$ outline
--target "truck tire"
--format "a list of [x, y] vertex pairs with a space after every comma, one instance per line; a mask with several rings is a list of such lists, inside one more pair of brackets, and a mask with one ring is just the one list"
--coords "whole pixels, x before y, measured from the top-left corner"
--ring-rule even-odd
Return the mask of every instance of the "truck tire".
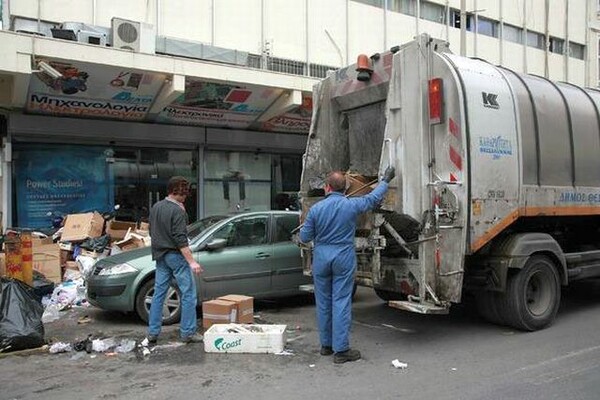
[[[163, 316], [162, 325], [171, 325], [180, 321], [181, 315], [180, 292], [176, 285], [172, 282], [169, 287], [163, 308]], [[154, 279], [150, 279], [142, 285], [136, 296], [135, 305], [135, 309], [137, 314], [143, 321], [147, 323], [149, 319], [149, 311], [152, 297], [154, 290]]]
[[480, 315], [486, 320], [491, 323], [498, 325], [505, 325], [505, 319], [499, 309], [499, 303], [498, 294], [494, 292], [490, 291], [484, 291], [476, 294], [476, 301], [477, 309]]
[[406, 300], [407, 296], [400, 293], [398, 293], [386, 290], [378, 289], [374, 289], [375, 292], [378, 297], [385, 302], [392, 301]]
[[555, 263], [548, 257], [541, 255], [535, 255], [530, 257], [523, 268], [515, 274], [509, 274], [506, 293], [502, 295], [500, 310], [507, 320], [507, 323], [515, 328], [526, 331], [533, 331], [542, 329], [552, 324], [555, 318], [560, 304], [561, 291], [559, 276]]

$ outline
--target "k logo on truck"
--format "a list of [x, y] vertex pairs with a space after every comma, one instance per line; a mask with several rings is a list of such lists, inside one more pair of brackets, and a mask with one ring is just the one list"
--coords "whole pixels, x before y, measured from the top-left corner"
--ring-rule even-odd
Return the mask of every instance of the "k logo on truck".
[[483, 103], [484, 107], [495, 109], [499, 109], [499, 105], [497, 101], [498, 94], [497, 96], [497, 94], [482, 92]]

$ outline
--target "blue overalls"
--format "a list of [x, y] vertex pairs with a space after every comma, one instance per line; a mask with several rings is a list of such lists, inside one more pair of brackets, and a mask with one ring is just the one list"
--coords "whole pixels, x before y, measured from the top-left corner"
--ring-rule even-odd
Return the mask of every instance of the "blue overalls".
[[383, 181], [370, 193], [361, 197], [346, 198], [342, 193], [332, 192], [323, 200], [312, 206], [300, 231], [300, 240], [305, 243], [314, 242], [313, 260], [312, 262], [317, 314], [321, 345], [333, 348], [334, 352], [343, 352], [349, 349], [349, 335], [351, 320], [351, 302], [356, 264], [354, 241], [356, 222], [358, 215], [374, 208], [382, 199], [388, 188], [388, 184]]

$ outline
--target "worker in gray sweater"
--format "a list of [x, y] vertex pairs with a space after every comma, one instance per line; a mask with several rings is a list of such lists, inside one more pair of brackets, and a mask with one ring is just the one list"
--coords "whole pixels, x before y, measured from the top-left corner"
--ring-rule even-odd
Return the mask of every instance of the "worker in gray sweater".
[[152, 240], [152, 259], [156, 261], [155, 286], [149, 316], [148, 341], [151, 345], [156, 343], [161, 330], [163, 305], [171, 280], [175, 279], [181, 294], [181, 315], [180, 332], [181, 340], [185, 343], [201, 342], [203, 338], [197, 331], [197, 318], [196, 314], [197, 296], [195, 281], [192, 272], [199, 275], [202, 271], [202, 267], [194, 259], [188, 243], [187, 230], [188, 219], [184, 204], [190, 188], [190, 184], [184, 177], [174, 176], [169, 181], [167, 186], [168, 196], [152, 206], [150, 213], [150, 233]]

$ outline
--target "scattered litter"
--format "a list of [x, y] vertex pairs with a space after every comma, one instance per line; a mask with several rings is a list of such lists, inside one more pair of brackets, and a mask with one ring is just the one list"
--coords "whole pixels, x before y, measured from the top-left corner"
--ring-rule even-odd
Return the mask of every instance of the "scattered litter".
[[142, 347], [148, 347], [149, 343], [149, 342], [148, 338], [144, 338], [141, 343], [140, 343]]
[[144, 347], [142, 351], [142, 354], [145, 356], [147, 356], [151, 354], [151, 351], [146, 347]]
[[310, 364], [309, 366], [310, 368], [314, 368], [315, 366], [315, 364]]
[[49, 349], [49, 353], [54, 354], [59, 353], [68, 352], [72, 351], [72, 347], [70, 343], [59, 342], [55, 342], [57, 343], [52, 344]]
[[60, 318], [59, 311], [59, 306], [56, 304], [49, 304], [44, 311], [41, 320], [43, 324], [45, 324], [53, 322], [59, 319]]
[[123, 339], [119, 345], [115, 348], [115, 352], [118, 353], [126, 353], [130, 352], [134, 349], [136, 345], [136, 341], [135, 340], [127, 339]]
[[109, 349], [114, 347], [116, 343], [115, 342], [114, 338], [107, 338], [105, 339], [96, 339], [92, 341], [92, 350], [96, 352], [107, 352]]
[[286, 349], [280, 352], [274, 353], [276, 355], [289, 356], [293, 356], [295, 353], [293, 351]]
[[87, 315], [86, 315], [79, 318], [78, 319], [77, 323], [80, 324], [85, 324], [91, 322], [91, 318]]
[[406, 363], [401, 362], [397, 359], [396, 359], [392, 361], [392, 365], [396, 368], [402, 369], [406, 369], [408, 366], [408, 364]]
[[457, 371], [457, 368], [451, 368], [451, 371]]
[[89, 357], [92, 359], [96, 358], [98, 356], [95, 354], [93, 354]]
[[104, 354], [108, 357], [112, 357], [117, 356], [118, 353], [114, 352], [108, 352]]
[[75, 351], [86, 351], [87, 353], [91, 353], [92, 351], [92, 336], [90, 333], [87, 338], [81, 341], [75, 343], [73, 347]]

